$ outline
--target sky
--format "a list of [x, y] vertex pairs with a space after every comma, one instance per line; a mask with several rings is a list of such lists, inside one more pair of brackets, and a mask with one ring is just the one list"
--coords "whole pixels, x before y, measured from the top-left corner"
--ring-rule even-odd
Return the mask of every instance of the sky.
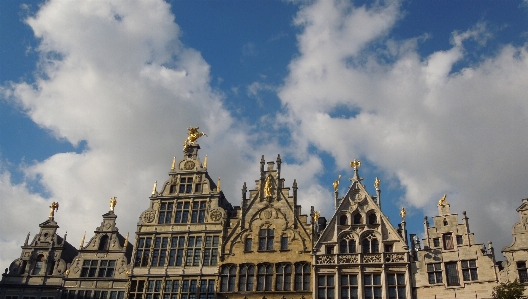
[[29, 231], [32, 237], [48, 216], [50, 202], [59, 201], [60, 209], [54, 216], [60, 227], [57, 232], [77, 247], [85, 231], [89, 238], [108, 209], [109, 198], [117, 196], [117, 224], [122, 234], [134, 233], [139, 215], [147, 208], [154, 181], [165, 182], [173, 157], [182, 158], [182, 146], [189, 126], [197, 126], [208, 135], [199, 139], [201, 159], [208, 155], [208, 171], [212, 178], [220, 177], [226, 198], [234, 205], [240, 205], [242, 184], [254, 189], [262, 154], [267, 161], [274, 161], [280, 153], [287, 187], [298, 181], [298, 201], [307, 215], [311, 205], [329, 219], [334, 211], [332, 182], [341, 174], [340, 196], [345, 194], [353, 173], [349, 162], [357, 158], [363, 162], [359, 172], [367, 191], [375, 195], [374, 179], [380, 177], [382, 210], [396, 227], [400, 220], [399, 209], [406, 207], [408, 233], [423, 235], [423, 216], [436, 216], [438, 200], [446, 193], [453, 214], [467, 211], [471, 231], [479, 243], [493, 242], [498, 260], [504, 259], [499, 251], [512, 242], [511, 228], [519, 219], [515, 210], [528, 195], [526, 179], [528, 138], [528, 1], [332, 1], [218, 1], [130, 1], [126, 0], [46, 1], [0, 1], [0, 212], [0, 266], [5, 268], [20, 255], [20, 247]]

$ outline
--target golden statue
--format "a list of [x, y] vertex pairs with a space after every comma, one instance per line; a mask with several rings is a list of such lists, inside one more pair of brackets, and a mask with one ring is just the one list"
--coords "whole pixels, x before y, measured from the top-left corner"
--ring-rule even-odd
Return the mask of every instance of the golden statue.
[[54, 216], [55, 211], [58, 211], [59, 207], [59, 203], [57, 202], [51, 202], [53, 203], [49, 206], [50, 208], [50, 212], [49, 217], [51, 218], [55, 217]]
[[379, 188], [381, 180], [377, 177], [376, 178], [374, 184], [374, 185], [377, 191], [378, 189], [379, 191]]
[[356, 159], [354, 159], [354, 160], [350, 162], [350, 166], [355, 170], [357, 170], [361, 165], [361, 164], [360, 160]]
[[445, 193], [444, 196], [439, 200], [438, 205], [439, 206], [444, 206], [445, 204], [447, 195]]
[[339, 173], [338, 178], [338, 179], [333, 182], [334, 192], [338, 192], [338, 189], [340, 182], [341, 175]]
[[110, 211], [114, 211], [114, 209], [117, 203], [117, 199], [118, 198], [114, 197], [110, 199]]
[[271, 175], [268, 175], [268, 177], [266, 179], [264, 187], [264, 196], [267, 197], [271, 197], [272, 195], [272, 188]]
[[400, 213], [401, 218], [402, 216], [402, 221], [405, 221], [406, 215], [407, 213], [404, 207], [402, 207]]
[[157, 181], [154, 182], [156, 183], [154, 183], [152, 191], [152, 195], [156, 195], [157, 193]]
[[313, 218], [314, 216], [314, 221], [317, 222], [319, 217], [320, 217], [320, 213], [321, 212], [317, 211], [315, 212]]
[[199, 127], [188, 127], [188, 136], [184, 142], [183, 149], [185, 151], [187, 150], [188, 146], [193, 145], [194, 145], [197, 139], [203, 136], [208, 136], [203, 132], [199, 132]]

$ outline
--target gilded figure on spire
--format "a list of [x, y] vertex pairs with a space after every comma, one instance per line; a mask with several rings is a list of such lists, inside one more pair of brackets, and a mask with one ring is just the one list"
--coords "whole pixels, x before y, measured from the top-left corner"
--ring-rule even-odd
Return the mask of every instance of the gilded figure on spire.
[[199, 132], [199, 127], [188, 127], [188, 136], [184, 142], [183, 149], [185, 151], [187, 151], [188, 147], [195, 144], [197, 139], [203, 136], [208, 136], [203, 132]]
[[48, 207], [50, 207], [50, 211], [49, 218], [53, 218], [54, 216], [55, 211], [58, 211], [59, 207], [59, 203], [57, 202], [52, 202], [52, 204]]

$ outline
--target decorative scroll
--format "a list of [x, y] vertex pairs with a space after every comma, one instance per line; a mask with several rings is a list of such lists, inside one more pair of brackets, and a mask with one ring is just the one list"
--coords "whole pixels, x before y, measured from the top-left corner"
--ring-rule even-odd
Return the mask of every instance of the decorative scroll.
[[344, 254], [342, 255], [338, 255], [338, 263], [341, 264], [347, 264], [358, 263], [359, 261], [359, 255], [357, 254]]
[[386, 253], [385, 256], [385, 261], [388, 263], [405, 262], [405, 253]]
[[380, 253], [375, 253], [373, 254], [364, 254], [363, 257], [363, 263], [382, 263], [382, 254]]
[[317, 264], [335, 264], [335, 255], [320, 255], [322, 256], [317, 256], [316, 261]]

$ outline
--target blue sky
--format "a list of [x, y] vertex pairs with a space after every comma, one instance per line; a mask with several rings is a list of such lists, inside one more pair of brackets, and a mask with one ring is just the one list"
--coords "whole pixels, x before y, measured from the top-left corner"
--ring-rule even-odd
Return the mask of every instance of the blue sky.
[[0, 1], [0, 209], [6, 212], [0, 227], [0, 263], [6, 265], [16, 257], [27, 232], [36, 233], [39, 223], [46, 219], [50, 201], [60, 201], [61, 209], [55, 217], [73, 245], [85, 232], [97, 227], [110, 197], [118, 196], [118, 225], [123, 232], [134, 232], [137, 218], [146, 207], [153, 181], [164, 182], [173, 156], [181, 157], [181, 147], [188, 126], [198, 126], [210, 136], [200, 140], [202, 159], [207, 153], [211, 177], [221, 177], [224, 191], [232, 205], [239, 205], [242, 182], [253, 188], [262, 154], [271, 162], [281, 153], [287, 186], [297, 179], [303, 212], [308, 213], [311, 205], [328, 217], [332, 216], [332, 181], [342, 174], [340, 194], [346, 193], [347, 179], [353, 175], [348, 163], [356, 157], [362, 160], [361, 174], [368, 190], [374, 195], [374, 177], [381, 178], [383, 210], [396, 226], [401, 205], [407, 208], [409, 233], [423, 234], [423, 215], [436, 216], [436, 202], [445, 193], [454, 213], [466, 210], [478, 242], [493, 241], [498, 250], [511, 242], [511, 226], [518, 220], [515, 209], [528, 194], [525, 180], [528, 114], [528, 3], [522, 1], [356, 1], [86, 1], [80, 4], [69, 1]]

